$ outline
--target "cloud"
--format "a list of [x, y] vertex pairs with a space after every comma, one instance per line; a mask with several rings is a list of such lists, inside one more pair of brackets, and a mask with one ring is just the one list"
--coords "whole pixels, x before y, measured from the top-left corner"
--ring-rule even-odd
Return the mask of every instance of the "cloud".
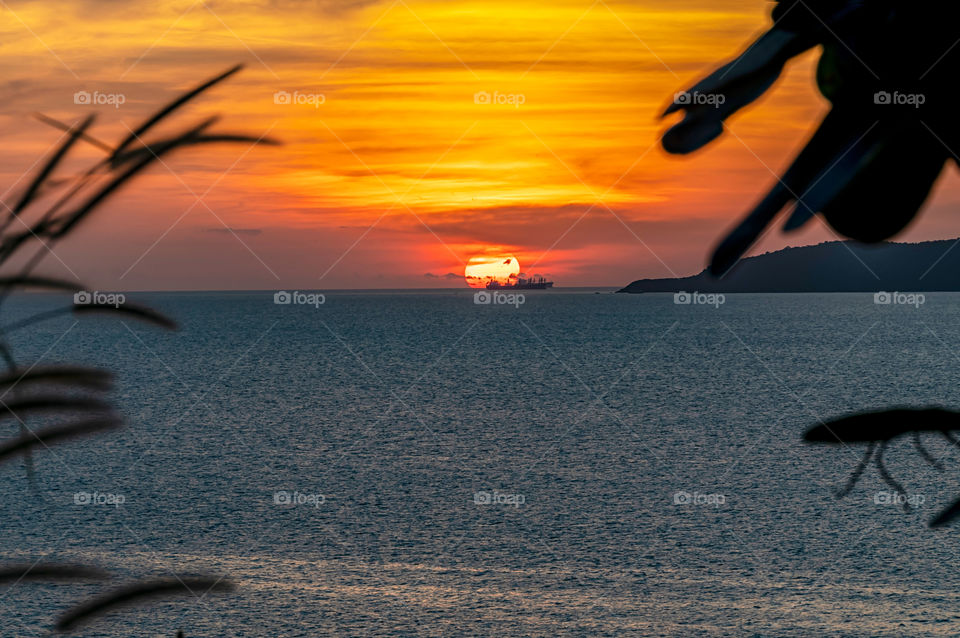
[[280, 9], [293, 8], [298, 8], [315, 9], [325, 13], [336, 15], [351, 12], [384, 2], [384, 0], [268, 0], [267, 6]]

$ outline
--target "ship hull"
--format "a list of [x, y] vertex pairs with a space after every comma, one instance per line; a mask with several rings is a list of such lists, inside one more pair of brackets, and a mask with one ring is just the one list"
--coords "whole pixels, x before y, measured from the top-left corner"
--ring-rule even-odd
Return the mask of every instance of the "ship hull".
[[494, 282], [489, 282], [486, 287], [487, 289], [500, 290], [541, 290], [551, 288], [553, 287], [553, 282], [542, 282], [518, 284], [507, 284], [505, 285]]

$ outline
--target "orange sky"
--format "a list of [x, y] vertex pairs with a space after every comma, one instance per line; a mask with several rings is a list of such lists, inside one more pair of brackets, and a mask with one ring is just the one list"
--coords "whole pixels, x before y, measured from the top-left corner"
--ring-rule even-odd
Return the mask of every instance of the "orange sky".
[[[516, 254], [526, 273], [550, 275], [560, 285], [621, 285], [639, 277], [684, 275], [701, 270], [713, 241], [761, 195], [796, 152], [826, 108], [813, 86], [811, 55], [796, 61], [771, 94], [730, 122], [731, 135], [688, 158], [668, 157], [656, 144], [665, 126], [655, 117], [673, 95], [740, 48], [765, 26], [770, 4], [753, 0], [572, 1], [270, 0], [242, 2], [43, 2], [10, 0], [1, 10], [0, 47], [5, 101], [1, 102], [0, 192], [8, 203], [24, 173], [56, 143], [60, 134], [29, 117], [36, 110], [70, 121], [99, 110], [98, 137], [116, 140], [149, 111], [184, 88], [242, 61], [245, 71], [183, 113], [183, 124], [217, 111], [225, 116], [221, 127], [284, 140], [282, 148], [233, 146], [182, 153], [158, 167], [102, 210], [99, 217], [43, 264], [49, 274], [74, 273], [104, 289], [363, 288], [461, 286], [464, 262], [480, 253]], [[960, 197], [954, 169], [948, 170], [925, 214], [903, 237], [913, 239], [960, 236], [949, 213]], [[75, 104], [76, 91], [124, 96], [120, 107]], [[788, 238], [792, 246], [833, 238], [822, 226]], [[789, 242], [773, 232], [758, 250], [776, 249]], [[84, 148], [78, 157], [93, 158], [98, 151]]]

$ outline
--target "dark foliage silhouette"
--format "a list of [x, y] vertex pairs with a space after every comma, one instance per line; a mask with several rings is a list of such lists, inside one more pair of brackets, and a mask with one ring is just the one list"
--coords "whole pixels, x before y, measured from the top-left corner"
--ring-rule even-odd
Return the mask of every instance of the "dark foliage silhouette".
[[[772, 11], [773, 26], [737, 57], [676, 97], [664, 115], [683, 111], [684, 118], [665, 132], [661, 142], [667, 152], [683, 154], [697, 150], [721, 135], [727, 118], [762, 95], [774, 83], [789, 60], [814, 47], [823, 47], [815, 78], [821, 93], [831, 104], [830, 111], [790, 167], [750, 213], [717, 245], [707, 269], [714, 277], [726, 274], [758, 239], [783, 208], [793, 203], [783, 230], [795, 231], [819, 213], [836, 232], [863, 242], [880, 242], [899, 232], [914, 218], [949, 158], [960, 161], [951, 149], [960, 146], [960, 125], [955, 115], [955, 77], [960, 65], [955, 26], [960, 22], [960, 5], [953, 3], [919, 3], [891, 0], [780, 0]], [[920, 433], [937, 432], [960, 447], [952, 431], [960, 429], [960, 414], [939, 407], [899, 408], [849, 415], [814, 427], [803, 438], [809, 443], [867, 443], [867, 450], [838, 496], [849, 494], [872, 460], [882, 480], [899, 494], [905, 491], [887, 470], [882, 457], [892, 439], [909, 433], [922, 459], [940, 470], [941, 465], [923, 446]], [[944, 525], [960, 515], [960, 499], [929, 522], [932, 527]]]
[[[0, 308], [15, 288], [71, 293], [87, 290], [82, 284], [32, 273], [50, 250], [90, 217], [105, 201], [150, 166], [176, 150], [212, 143], [277, 144], [273, 140], [232, 133], [210, 132], [218, 118], [208, 118], [176, 134], [147, 139], [157, 125], [168, 120], [194, 98], [236, 73], [242, 67], [236, 66], [179, 96], [138, 125], [114, 147], [90, 134], [94, 115], [73, 126], [38, 113], [36, 118], [67, 133], [63, 142], [54, 150], [12, 206], [0, 216], [0, 268], [30, 249], [15, 273], [0, 276]], [[0, 463], [16, 458], [23, 459], [29, 481], [34, 484], [33, 452], [75, 438], [97, 435], [123, 426], [122, 418], [101, 394], [111, 390], [113, 376], [109, 371], [77, 365], [19, 366], [6, 337], [12, 332], [33, 327], [40, 322], [71, 313], [81, 317], [100, 313], [147, 323], [165, 329], [176, 329], [176, 322], [157, 311], [137, 304], [74, 303], [0, 326], [0, 354], [8, 369], [0, 374], [0, 419], [13, 420], [20, 429], [17, 437], [0, 442]], [[60, 618], [57, 631], [68, 631], [122, 604], [140, 603], [156, 597], [187, 593], [232, 590], [232, 586], [219, 576], [143, 582], [107, 594], [70, 611]], [[0, 582], [59, 580], [97, 580], [107, 576], [99, 568], [40, 563], [0, 567]], [[79, 141], [105, 152], [106, 156], [76, 176], [55, 176], [62, 163]], [[38, 414], [63, 421], [37, 429], [29, 423]]]
[[[868, 243], [885, 240], [904, 228], [917, 213], [946, 162], [960, 144], [953, 89], [960, 62], [960, 50], [955, 47], [960, 5], [937, 2], [935, 11], [926, 3], [885, 0], [781, 0], [773, 10], [773, 26], [740, 55], [686, 91], [686, 98], [674, 102], [664, 114], [683, 111], [685, 117], [665, 133], [661, 144], [670, 153], [690, 153], [722, 134], [725, 119], [770, 89], [790, 59], [818, 45], [824, 49], [817, 68], [817, 85], [832, 107], [811, 139], [771, 190], [715, 249], [709, 267], [714, 276], [727, 272], [759, 237], [782, 209], [793, 202], [784, 230], [796, 230], [819, 212], [839, 234]], [[698, 97], [723, 96], [723, 100]]]
[[916, 432], [938, 432], [949, 436], [950, 430], [960, 430], [960, 414], [937, 407], [923, 408], [909, 408], [905, 407], [852, 415], [833, 420], [808, 430], [804, 437], [807, 442], [838, 443], [889, 441], [904, 434]]
[[[942, 465], [923, 447], [920, 435], [924, 433], [938, 433], [954, 445], [960, 446], [952, 432], [960, 429], [960, 413], [937, 407], [915, 408], [899, 407], [890, 409], [853, 414], [829, 421], [808, 430], [803, 437], [806, 442], [835, 444], [868, 443], [867, 450], [844, 487], [836, 494], [841, 498], [851, 491], [872, 459], [882, 480], [898, 494], [905, 494], [906, 490], [890, 475], [883, 463], [883, 455], [890, 441], [900, 436], [910, 435], [916, 448], [924, 460], [941, 471]], [[931, 528], [944, 525], [960, 515], [960, 498], [955, 503], [938, 514], [930, 523]], [[909, 503], [905, 501], [901, 504], [907, 512], [910, 508]]]

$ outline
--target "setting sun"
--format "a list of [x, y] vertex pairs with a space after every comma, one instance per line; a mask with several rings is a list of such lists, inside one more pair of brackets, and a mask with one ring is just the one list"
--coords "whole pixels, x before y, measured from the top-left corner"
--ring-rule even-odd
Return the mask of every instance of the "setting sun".
[[487, 256], [476, 256], [469, 259], [464, 271], [464, 278], [469, 286], [475, 288], [483, 288], [491, 281], [495, 281], [501, 284], [515, 283], [520, 273], [519, 261], [512, 255], [489, 255]]

